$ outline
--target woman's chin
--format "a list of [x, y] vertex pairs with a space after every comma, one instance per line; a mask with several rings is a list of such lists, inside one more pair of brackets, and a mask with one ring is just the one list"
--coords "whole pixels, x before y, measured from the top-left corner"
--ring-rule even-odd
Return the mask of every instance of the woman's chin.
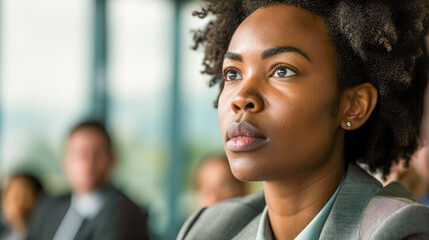
[[256, 166], [251, 164], [235, 163], [231, 163], [231, 169], [234, 176], [241, 181], [249, 182], [258, 181], [264, 181], [265, 177], [266, 177], [263, 171], [264, 169], [258, 166]]

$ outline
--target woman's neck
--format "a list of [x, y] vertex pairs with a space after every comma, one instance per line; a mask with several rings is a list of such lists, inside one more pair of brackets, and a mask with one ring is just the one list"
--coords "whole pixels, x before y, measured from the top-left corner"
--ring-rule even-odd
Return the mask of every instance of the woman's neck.
[[264, 189], [270, 223], [275, 237], [280, 240], [287, 239], [294, 239], [304, 229], [326, 204], [337, 188], [341, 181], [344, 171], [344, 162], [341, 157], [339, 160], [329, 162], [316, 170], [301, 173], [278, 180], [264, 182]]

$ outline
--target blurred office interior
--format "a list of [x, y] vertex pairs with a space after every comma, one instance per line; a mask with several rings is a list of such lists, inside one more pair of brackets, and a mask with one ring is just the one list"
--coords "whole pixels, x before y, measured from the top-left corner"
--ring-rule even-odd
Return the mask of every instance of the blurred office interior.
[[208, 88], [208, 78], [200, 74], [202, 53], [191, 50], [192, 42], [191, 30], [203, 26], [204, 21], [192, 16], [192, 11], [201, 8], [202, 3], [197, 1], [165, 0], [0, 0], [0, 180], [9, 173], [18, 169], [32, 171], [39, 175], [49, 193], [58, 194], [68, 191], [68, 187], [61, 169], [63, 143], [70, 127], [84, 118], [98, 118], [105, 122], [113, 136], [118, 156], [118, 163], [113, 177], [114, 183], [134, 201], [147, 209], [150, 215], [150, 226], [155, 239], [173, 239], [183, 221], [193, 209], [194, 203], [190, 193], [189, 176], [197, 160], [208, 153], [223, 152], [216, 110], [212, 105], [218, 94], [218, 87]]

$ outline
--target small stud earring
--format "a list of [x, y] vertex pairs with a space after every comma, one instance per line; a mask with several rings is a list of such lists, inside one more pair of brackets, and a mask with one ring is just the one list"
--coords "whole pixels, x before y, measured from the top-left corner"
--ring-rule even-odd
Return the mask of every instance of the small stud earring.
[[347, 130], [350, 130], [351, 126], [352, 126], [350, 122], [348, 120], [346, 123], [347, 126]]

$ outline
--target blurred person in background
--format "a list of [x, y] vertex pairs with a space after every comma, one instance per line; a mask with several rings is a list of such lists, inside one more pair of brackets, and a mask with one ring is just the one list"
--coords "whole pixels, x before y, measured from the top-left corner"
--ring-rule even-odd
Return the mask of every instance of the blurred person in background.
[[410, 162], [408, 167], [404, 165], [404, 161], [400, 161], [396, 164], [391, 167], [390, 173], [383, 182], [383, 185], [387, 185], [393, 181], [399, 181], [403, 184], [416, 196], [417, 196], [424, 205], [429, 206], [429, 144], [425, 144], [425, 145], [419, 148], [413, 156]]
[[[0, 234], [4, 233], [2, 232], [5, 231], [6, 227], [5, 227], [2, 219], [3, 217], [2, 218], [2, 213], [0, 209]], [[1, 191], [0, 194], [1, 196]], [[1, 200], [0, 203], [1, 205]]]
[[14, 173], [7, 177], [3, 185], [2, 192], [2, 199], [1, 204], [2, 212], [5, 224], [5, 228], [0, 230], [0, 240], [14, 240], [25, 239], [27, 232], [27, 224], [30, 216], [39, 199], [44, 193], [43, 187], [40, 181], [35, 176], [24, 173]]
[[[405, 185], [415, 195], [420, 198], [420, 200], [424, 205], [429, 206], [429, 88], [426, 88], [424, 104], [424, 111], [421, 123], [420, 136], [420, 148], [414, 153], [412, 158], [408, 167], [404, 165], [404, 161], [400, 161], [391, 167], [390, 173], [383, 182], [383, 185], [386, 185], [393, 181], [399, 181]], [[429, 49], [429, 35], [425, 38], [427, 49]]]
[[[390, 168], [390, 173], [383, 182], [383, 185], [386, 185], [393, 181], [399, 181], [405, 185], [412, 192], [417, 196], [424, 205], [429, 206], [429, 88], [426, 89], [424, 104], [424, 109], [420, 132], [419, 149], [414, 154], [408, 167], [407, 167], [402, 160]], [[429, 35], [426, 38], [426, 45], [429, 46]]]
[[[5, 231], [6, 227], [4, 224], [4, 219], [1, 207], [0, 208], [0, 234], [4, 233], [2, 232]], [[3, 194], [2, 196], [2, 191], [0, 188], [0, 207], [2, 203], [1, 197], [2, 199]]]
[[36, 210], [30, 223], [28, 239], [32, 240], [51, 239], [57, 240], [88, 239], [96, 240], [117, 239], [149, 239], [149, 233], [147, 225], [147, 214], [139, 207], [113, 186], [109, 181], [109, 177], [115, 162], [115, 157], [111, 139], [104, 125], [95, 121], [85, 121], [74, 127], [70, 132], [66, 141], [63, 163], [63, 169], [71, 187], [72, 193], [60, 197], [44, 200]]
[[195, 187], [197, 198], [197, 204], [199, 208], [213, 205], [224, 200], [225, 200], [246, 195], [247, 191], [246, 183], [235, 178], [232, 173], [227, 159], [225, 155], [210, 155], [212, 156], [205, 157], [197, 167], [195, 173], [194, 185]]

